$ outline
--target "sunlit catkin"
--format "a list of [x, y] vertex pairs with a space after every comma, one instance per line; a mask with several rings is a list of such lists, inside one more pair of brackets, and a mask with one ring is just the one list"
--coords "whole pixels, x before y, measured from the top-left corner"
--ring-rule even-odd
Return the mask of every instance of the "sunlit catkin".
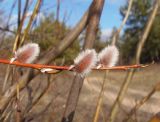
[[110, 67], [115, 66], [118, 60], [119, 54], [119, 52], [116, 46], [108, 46], [102, 50], [98, 55], [99, 65], [101, 66], [105, 65], [104, 66]]
[[40, 52], [40, 48], [39, 48], [38, 44], [34, 43], [30, 43], [28, 44], [27, 44], [18, 49], [15, 53], [14, 56], [10, 61], [12, 64], [13, 61], [17, 61], [23, 63], [31, 63], [36, 59]]
[[91, 68], [95, 67], [97, 62], [97, 55], [94, 49], [88, 49], [80, 53], [74, 61], [74, 65], [71, 65], [69, 69], [74, 71], [80, 75], [83, 76], [87, 75], [91, 70]]

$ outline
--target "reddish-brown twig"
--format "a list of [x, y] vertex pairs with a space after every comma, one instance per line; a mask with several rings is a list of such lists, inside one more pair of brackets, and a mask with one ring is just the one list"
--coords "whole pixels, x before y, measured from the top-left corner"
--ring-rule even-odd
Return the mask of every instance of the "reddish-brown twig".
[[[69, 70], [69, 66], [62, 66], [50, 65], [36, 64], [28, 64], [15, 61], [12, 63], [9, 62], [11, 61], [4, 59], [0, 59], [0, 63], [14, 65], [22, 67], [25, 67], [32, 68], [40, 70], [44, 68], [49, 68], [57, 70]], [[133, 68], [143, 68], [148, 66], [150, 65], [129, 65], [125, 66], [121, 66], [107, 67], [104, 66], [104, 67], [97, 69], [98, 68], [93, 68], [93, 70], [125, 70]]]
[[[102, 70], [126, 70], [131, 69], [134, 68], [132, 69], [140, 68], [144, 68], [150, 65], [146, 65], [140, 64], [139, 65], [137, 64], [135, 65], [128, 65], [120, 66], [108, 67], [104, 67], [100, 68], [101, 71]], [[92, 68], [95, 70], [99, 70], [99, 69], [95, 68]]]

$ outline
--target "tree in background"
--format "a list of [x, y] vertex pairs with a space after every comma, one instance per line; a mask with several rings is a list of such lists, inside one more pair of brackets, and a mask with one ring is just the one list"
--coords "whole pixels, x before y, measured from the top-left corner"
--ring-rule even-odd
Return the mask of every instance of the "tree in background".
[[[46, 51], [52, 47], [53, 45], [55, 46], [57, 45], [59, 41], [61, 41], [70, 30], [71, 29], [64, 24], [66, 23], [60, 22], [55, 19], [53, 14], [50, 14], [47, 16], [42, 20], [40, 22], [37, 27], [35, 27], [33, 31], [29, 34], [32, 36], [29, 36], [31, 41], [35, 42], [39, 44], [42, 52]], [[54, 61], [54, 63], [62, 64], [61, 63], [69, 64], [73, 63], [72, 60], [78, 53], [80, 49], [80, 45], [78, 40], [76, 40], [74, 44], [68, 49], [64, 52], [63, 56], [61, 56]]]
[[[145, 24], [149, 16], [150, 12], [153, 8], [152, 7], [153, 1], [149, 0], [143, 0], [145, 1], [139, 0], [135, 0], [132, 7], [129, 18], [128, 17], [126, 28], [122, 37], [122, 42], [121, 46], [122, 58], [125, 63], [129, 63], [135, 55], [135, 52], [139, 38], [140, 38], [145, 26]], [[148, 39], [147, 37], [146, 43], [144, 47], [142, 52], [141, 63], [145, 63], [153, 61], [158, 61], [160, 56], [160, 34], [159, 36], [160, 30], [160, 15], [158, 14], [154, 22], [150, 33]], [[123, 18], [124, 18], [126, 9], [127, 9], [127, 5], [126, 5], [121, 8], [120, 12]]]

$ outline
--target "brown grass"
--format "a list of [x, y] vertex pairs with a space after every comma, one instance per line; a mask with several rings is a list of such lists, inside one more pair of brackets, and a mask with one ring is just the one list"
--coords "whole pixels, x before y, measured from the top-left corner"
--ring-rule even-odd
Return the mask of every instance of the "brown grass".
[[[28, 115], [34, 115], [35, 119], [33, 120], [34, 122], [43, 121], [50, 121], [59, 122], [61, 119], [65, 106], [64, 106], [67, 98], [72, 81], [73, 77], [70, 72], [63, 72], [55, 77], [55, 75], [51, 75], [51, 85], [46, 94], [32, 110]], [[126, 115], [129, 110], [135, 105], [135, 102], [139, 100], [149, 92], [150, 92], [153, 87], [160, 79], [160, 74], [159, 76], [160, 68], [160, 64], [155, 64], [141, 70], [137, 71], [133, 79], [123, 103], [120, 108], [120, 111], [117, 117], [116, 122], [121, 122]], [[101, 71], [94, 71], [86, 78], [84, 84], [74, 119], [75, 122], [92, 122], [99, 93], [102, 83], [103, 77], [105, 72]], [[104, 93], [105, 97], [103, 99], [103, 103], [102, 110], [100, 114], [99, 122], [103, 122], [103, 120], [107, 120], [107, 116], [119, 90], [122, 83], [126, 74], [126, 71], [110, 71], [107, 80], [107, 85], [106, 83], [107, 88]], [[148, 120], [152, 115], [160, 110], [159, 105], [160, 107], [160, 94], [157, 93], [153, 95], [153, 97], [137, 112], [137, 116], [138, 122], [143, 122]], [[41, 74], [32, 81], [29, 85], [32, 89], [32, 95], [37, 97], [46, 86], [47, 84], [46, 80], [48, 75], [46, 74]], [[20, 97], [24, 96], [21, 102], [23, 105], [23, 112], [27, 103], [27, 88], [21, 92]], [[0, 65], [1, 69], [0, 78], [0, 82], [2, 85], [4, 78], [6, 66], [4, 65]], [[44, 109], [44, 108], [52, 99], [52, 103], [44, 113], [39, 116], [37, 114], [39, 111]]]

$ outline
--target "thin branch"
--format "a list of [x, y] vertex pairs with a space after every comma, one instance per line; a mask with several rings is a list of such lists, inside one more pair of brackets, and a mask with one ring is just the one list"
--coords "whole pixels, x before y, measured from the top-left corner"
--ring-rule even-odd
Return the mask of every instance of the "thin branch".
[[[0, 63], [14, 65], [22, 67], [32, 68], [35, 69], [40, 70], [44, 68], [49, 68], [57, 70], [69, 70], [69, 67], [71, 66], [62, 66], [50, 65], [36, 64], [30, 64], [22, 63], [15, 61], [12, 63], [11, 64], [9, 60], [1, 59], [0, 58]], [[107, 67], [104, 66], [104, 67], [97, 69], [96, 67], [92, 69], [95, 70], [127, 70], [133, 68], [131, 69], [136, 68], [134, 69], [140, 68], [144, 68], [150, 65], [130, 65], [126, 66], [121, 66]]]
[[[16, 122], [20, 122], [21, 120], [21, 116], [20, 103], [19, 98], [20, 96], [19, 91], [19, 87], [17, 83], [17, 89], [16, 102], [17, 107], [16, 108]], [[17, 20], [18, 18], [17, 23], [17, 27], [19, 28], [21, 21], [21, 0], [18, 0], [18, 16]], [[18, 41], [20, 41], [20, 37], [19, 35]]]
[[[66, 36], [63, 40], [59, 42], [58, 46], [53, 46], [53, 48], [47, 52], [43, 58], [38, 62], [41, 64], [47, 64], [51, 62], [54, 59], [65, 51], [76, 39], [84, 29], [86, 27], [88, 18], [88, 12], [87, 10], [81, 19], [77, 24]], [[16, 84], [14, 84], [14, 85], [7, 89], [7, 90], [3, 96], [1, 96], [0, 103], [0, 113], [2, 113], [7, 105], [10, 101], [16, 94]], [[33, 78], [39, 74], [39, 72], [35, 72], [31, 69], [29, 69], [23, 76], [19, 78], [19, 86], [20, 90], [24, 89], [27, 84], [29, 84], [29, 83]]]
[[21, 0], [18, 0], [18, 18], [16, 19], [18, 19], [17, 23], [18, 27], [20, 26], [21, 18]]
[[[131, 69], [128, 73], [123, 83], [119, 93], [113, 106], [112, 107], [110, 115], [110, 119], [109, 122], [114, 122], [115, 119], [118, 111], [119, 109], [119, 104], [121, 104], [126, 93], [128, 89], [128, 87], [136, 70], [135, 69]], [[142, 39], [140, 40], [139, 41], [138, 46], [137, 44], [137, 49], [135, 59], [134, 59], [137, 65], [138, 63], [139, 65], [139, 62], [141, 54], [142, 49], [146, 40], [151, 29], [151, 25], [152, 25], [155, 18], [156, 12], [157, 14], [159, 4], [159, 0], [156, 0], [154, 4], [154, 8], [151, 13], [148, 19], [146, 26], [142, 35]]]
[[34, 108], [41, 99], [41, 98], [45, 96], [45, 95], [48, 91], [51, 86], [51, 82], [50, 84], [51, 81], [47, 81], [47, 85], [43, 91], [41, 93], [33, 102], [31, 108], [30, 106], [30, 110], [29, 108], [27, 112], [26, 110], [27, 113], [31, 112], [32, 108]]
[[119, 109], [119, 105], [121, 104], [123, 99], [125, 95], [127, 90], [128, 90], [128, 87], [132, 78], [134, 75], [135, 69], [130, 69], [127, 73], [127, 74], [124, 81], [122, 85], [115, 101], [111, 109], [111, 111], [109, 117], [109, 122], [114, 122], [115, 120], [115, 118]]
[[23, 10], [23, 14], [22, 18], [26, 18], [25, 17], [29, 4], [29, 0], [26, 0], [24, 9]]
[[[7, 28], [9, 27], [6, 27], [6, 31], [13, 33], [11, 34], [16, 34], [16, 36], [13, 48], [13, 52], [16, 50], [19, 44], [21, 35], [21, 32], [25, 18], [26, 18], [26, 14], [28, 6], [28, 1], [30, 0], [26, 0], [26, 1], [23, 13], [22, 19], [22, 21], [20, 16], [21, 14], [21, 7], [20, 3], [21, 5], [21, 0], [19, 0], [18, 3], [19, 6], [18, 15], [19, 13], [18, 18], [18, 28], [17, 32], [12, 31]], [[5, 91], [7, 82], [9, 77], [11, 73], [11, 69], [8, 65], [6, 72], [5, 79], [3, 84], [2, 91], [3, 93]], [[2, 28], [0, 28], [0, 29], [4, 29]], [[9, 23], [9, 20], [8, 21]]]
[[17, 0], [14, 0], [13, 4], [11, 8], [7, 22], [7, 28], [8, 26], [8, 25], [11, 19], [13, 12], [14, 7], [15, 8]]
[[119, 37], [119, 35], [122, 29], [126, 23], [130, 13], [133, 1], [134, 0], [129, 0], [128, 10], [127, 11], [125, 17], [122, 22], [119, 28], [115, 33], [113, 37], [112, 44], [113, 45], [115, 45]]
[[123, 121], [124, 122], [125, 122], [129, 121], [134, 113], [136, 113], [136, 111], [148, 101], [154, 94], [155, 93], [160, 91], [160, 82], [158, 82], [150, 92], [137, 103], [130, 111], [128, 115]]
[[[84, 49], [91, 48], [93, 47], [93, 43], [96, 38], [97, 32], [98, 27], [104, 3], [105, 0], [93, 0], [89, 9], [89, 17], [87, 19], [88, 22], [85, 40], [84, 47], [83, 47]], [[77, 106], [79, 98], [83, 84], [84, 78], [83, 78], [78, 75], [77, 75], [73, 81], [72, 84], [67, 101], [64, 113], [63, 112], [63, 117], [61, 121], [62, 122], [72, 122], [74, 117], [74, 116]]]
[[3, 31], [9, 32], [13, 34], [15, 34], [17, 33], [11, 30], [7, 27], [3, 28], [4, 27], [0, 27], [0, 30]]
[[20, 38], [23, 25], [24, 21], [26, 17], [26, 15], [27, 11], [24, 16], [23, 14], [23, 16], [19, 26], [18, 27], [16, 36], [15, 41], [13, 47], [13, 52], [17, 50], [19, 43], [20, 40], [18, 39]]
[[96, 108], [96, 110], [94, 116], [93, 122], [98, 122], [98, 120], [101, 108], [103, 101], [102, 100], [104, 95], [104, 91], [106, 86], [107, 78], [106, 78], [109, 71], [107, 70], [106, 70], [102, 83], [101, 89], [99, 94], [97, 103]]
[[21, 46], [24, 42], [24, 41], [26, 38], [30, 29], [32, 23], [34, 19], [37, 15], [40, 8], [40, 7], [42, 0], [37, 0], [37, 2], [33, 12], [31, 16], [27, 26], [25, 30], [24, 29], [24, 34], [21, 40], [20, 45]]
[[[21, 21], [20, 23], [18, 22], [18, 28], [17, 33], [13, 47], [13, 51], [14, 53], [17, 49], [23, 42], [26, 37], [29, 30], [32, 22], [34, 18], [37, 14], [37, 10], [38, 11], [40, 6], [41, 0], [38, 0], [35, 7], [32, 15], [31, 16], [27, 26], [25, 30], [23, 35], [22, 40], [21, 40], [20, 36], [21, 38], [21, 33], [24, 21], [26, 17], [28, 3], [26, 1], [26, 4], [24, 10], [23, 16]], [[7, 72], [5, 78], [4, 84], [3, 87], [3, 92], [5, 89], [5, 87], [7, 83], [9, 75], [10, 75], [10, 72], [11, 68], [9, 67], [7, 67]], [[20, 0], [18, 1], [19, 7], [21, 6]], [[19, 12], [20, 10], [21, 8], [19, 8]], [[20, 21], [20, 17], [19, 19], [18, 21]], [[19, 14], [21, 13], [20, 11]]]
[[58, 23], [59, 19], [60, 11], [60, 7], [61, 3], [60, 5], [60, 0], [57, 0], [57, 5], [56, 16], [56, 20]]
[[[16, 34], [16, 32], [12, 30], [9, 29], [8, 24], [12, 14], [13, 9], [16, 4], [15, 3], [17, 2], [14, 2], [14, 3], [11, 10], [12, 10], [9, 15], [9, 18], [7, 22], [7, 26], [5, 27], [0, 27], [0, 30], [12, 33], [12, 34]], [[22, 24], [26, 16], [26, 14], [28, 7], [29, 0], [26, 0], [25, 6], [23, 12], [23, 14], [21, 22]], [[22, 26], [22, 25], [21, 24], [21, 26]]]
[[137, 110], [145, 103], [151, 98], [156, 91], [156, 90], [154, 87], [150, 92], [137, 103], [131, 110], [128, 115], [126, 119], [123, 120], [123, 122], [128, 122], [130, 118], [131, 118], [134, 113], [136, 113]]
[[135, 59], [138, 64], [140, 62], [140, 58], [143, 46], [144, 46], [145, 42], [147, 39], [148, 35], [150, 31], [154, 20], [158, 11], [159, 5], [159, 0], [155, 0], [153, 7], [154, 8], [151, 13], [151, 14], [148, 19], [146, 26], [144, 30], [144, 32], [142, 36], [140, 41], [139, 42], [137, 46], [136, 57]]
[[[1, 28], [0, 26], [0, 30], [5, 31], [10, 29], [7, 28], [9, 28], [9, 24], [11, 17], [13, 13], [13, 9], [15, 8], [16, 2], [18, 0], [14, 0], [14, 1], [11, 8], [8, 19], [6, 23], [5, 29], [3, 30], [2, 26]], [[6, 35], [6, 33], [4, 33], [0, 42], [0, 46], [2, 46], [4, 41], [4, 39]]]

